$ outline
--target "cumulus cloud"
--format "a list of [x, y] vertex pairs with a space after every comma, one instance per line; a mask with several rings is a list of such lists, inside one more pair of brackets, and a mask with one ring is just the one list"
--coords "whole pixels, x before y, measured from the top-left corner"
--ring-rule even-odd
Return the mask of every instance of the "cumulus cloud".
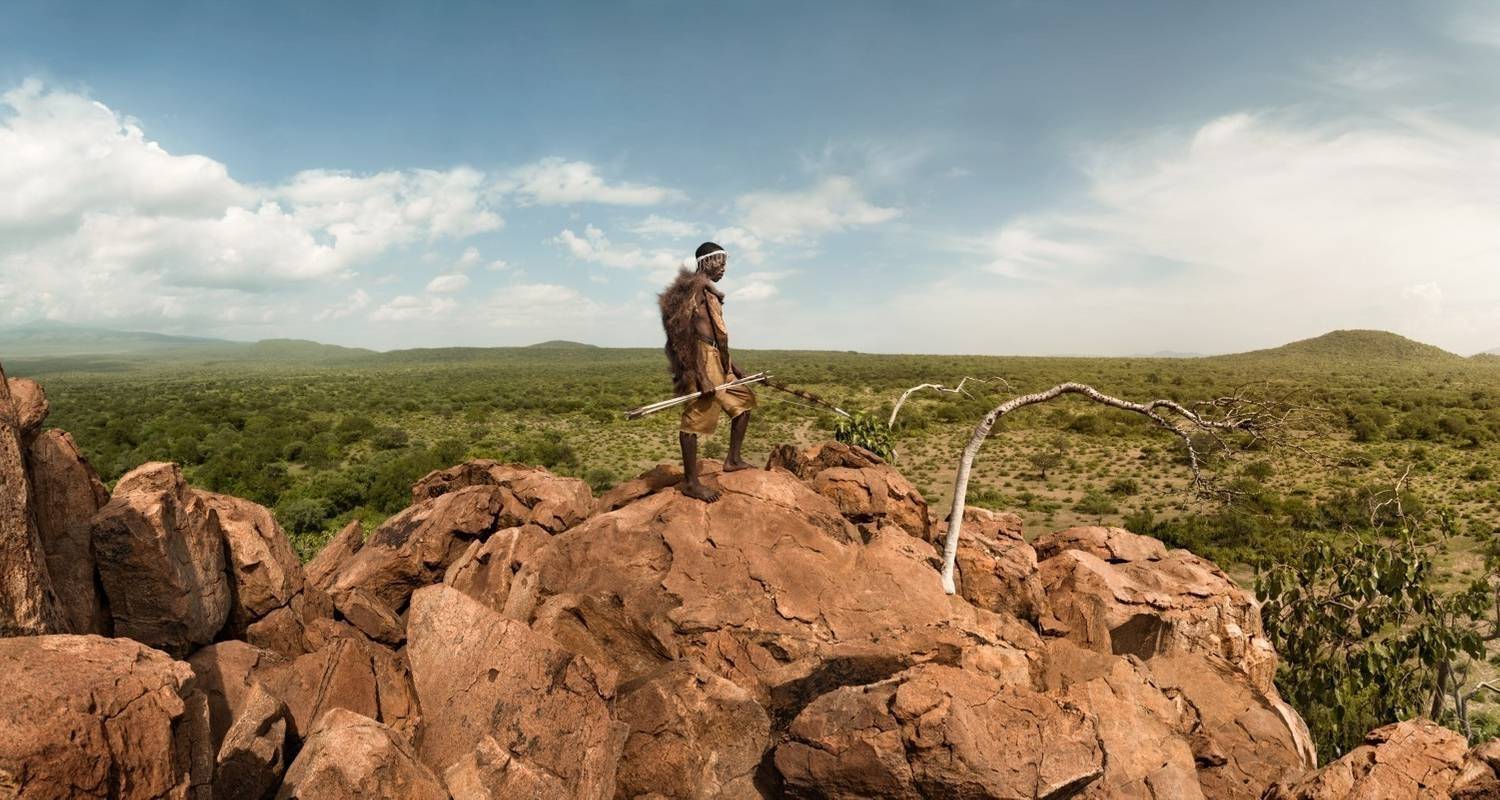
[[680, 263], [681, 255], [674, 251], [663, 249], [644, 250], [638, 247], [618, 245], [610, 241], [603, 230], [588, 224], [581, 235], [570, 229], [565, 229], [548, 241], [562, 248], [573, 258], [615, 268], [652, 270], [659, 271], [674, 269]]
[[685, 238], [696, 235], [700, 229], [696, 224], [655, 214], [654, 213], [626, 228], [639, 236], [678, 239]]
[[383, 322], [403, 322], [435, 319], [448, 314], [456, 309], [458, 303], [452, 298], [437, 296], [400, 295], [382, 305], [369, 315], [370, 321]]
[[852, 179], [844, 176], [832, 176], [805, 190], [785, 192], [754, 192], [741, 195], [736, 201], [739, 217], [739, 226], [760, 239], [775, 242], [787, 242], [803, 240], [816, 235], [886, 222], [901, 216], [901, 209], [877, 206], [868, 201]]
[[342, 319], [350, 316], [367, 307], [370, 301], [369, 295], [363, 290], [356, 290], [343, 301], [330, 305], [314, 317], [314, 321], [322, 321]]
[[[1500, 306], [1500, 283], [1493, 279], [1500, 251], [1500, 137], [1415, 112], [1377, 120], [1314, 121], [1289, 113], [1230, 113], [1177, 136], [1108, 143], [1088, 149], [1080, 160], [1088, 189], [1069, 203], [1013, 218], [988, 237], [991, 270], [1017, 282], [995, 296], [1021, 318], [1033, 309], [1068, 309], [1073, 320], [1081, 309], [1097, 305], [1100, 324], [1120, 329], [1143, 308], [1161, 308], [1164, 316], [1140, 319], [1140, 329], [1093, 343], [1062, 343], [1080, 330], [1034, 320], [1061, 348], [1098, 349], [1107, 340], [1117, 346], [1157, 350], [1173, 324], [1177, 349], [1228, 350], [1273, 344], [1292, 335], [1313, 335], [1335, 327], [1388, 327], [1459, 350], [1477, 350], [1500, 338], [1495, 309]], [[1026, 330], [1022, 319], [1006, 314], [1010, 331]], [[1425, 313], [1441, 302], [1444, 314]]]
[[495, 327], [535, 327], [548, 324], [570, 325], [596, 317], [605, 311], [605, 307], [570, 287], [543, 283], [513, 284], [495, 292], [489, 300], [486, 315]]
[[425, 290], [430, 293], [451, 293], [459, 291], [468, 286], [470, 282], [468, 276], [461, 274], [446, 274], [435, 277], [426, 285]]
[[735, 279], [736, 287], [728, 295], [728, 300], [751, 302], [766, 300], [779, 295], [779, 282], [793, 273], [786, 271], [761, 271], [747, 273]]
[[500, 188], [518, 195], [523, 202], [540, 205], [563, 205], [579, 203], [593, 203], [630, 206], [646, 206], [684, 199], [684, 195], [678, 190], [657, 186], [624, 182], [610, 183], [600, 176], [592, 164], [581, 161], [569, 161], [555, 156], [512, 170], [509, 181]]

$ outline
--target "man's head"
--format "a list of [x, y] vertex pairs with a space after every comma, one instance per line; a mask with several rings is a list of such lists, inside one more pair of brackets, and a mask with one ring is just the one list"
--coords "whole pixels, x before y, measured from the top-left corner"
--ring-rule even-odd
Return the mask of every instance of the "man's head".
[[727, 264], [727, 252], [718, 244], [711, 242], [705, 242], [696, 250], [697, 269], [716, 282], [723, 277]]

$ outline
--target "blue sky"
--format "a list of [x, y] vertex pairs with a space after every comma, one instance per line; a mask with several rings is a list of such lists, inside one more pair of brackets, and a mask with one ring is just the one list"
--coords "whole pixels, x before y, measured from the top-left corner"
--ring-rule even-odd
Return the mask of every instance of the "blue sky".
[[502, 346], [563, 337], [613, 345], [657, 345], [654, 294], [698, 243], [711, 238], [730, 248], [727, 316], [743, 346], [1036, 354], [1243, 351], [1348, 326], [1387, 328], [1464, 353], [1500, 346], [1500, 7], [1457, 3], [755, 3], [45, 3], [9, 5], [0, 38], [0, 326], [39, 319], [249, 339], [290, 336], [383, 349], [450, 344]]

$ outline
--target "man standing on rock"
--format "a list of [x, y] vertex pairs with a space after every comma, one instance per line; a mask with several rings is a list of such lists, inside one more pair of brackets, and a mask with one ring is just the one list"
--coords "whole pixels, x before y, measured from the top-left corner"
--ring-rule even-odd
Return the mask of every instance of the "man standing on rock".
[[697, 455], [698, 437], [710, 435], [716, 430], [721, 410], [731, 418], [730, 446], [724, 465], [726, 473], [751, 467], [741, 456], [741, 448], [757, 398], [746, 385], [714, 391], [715, 387], [746, 375], [729, 355], [728, 335], [722, 312], [724, 294], [714, 286], [725, 274], [728, 253], [716, 243], [706, 242], [696, 250], [696, 270], [682, 269], [669, 287], [658, 297], [667, 342], [665, 348], [677, 395], [702, 392], [706, 394], [686, 404], [679, 425], [679, 438], [685, 473], [682, 493], [709, 503], [716, 501], [721, 493], [700, 483]]

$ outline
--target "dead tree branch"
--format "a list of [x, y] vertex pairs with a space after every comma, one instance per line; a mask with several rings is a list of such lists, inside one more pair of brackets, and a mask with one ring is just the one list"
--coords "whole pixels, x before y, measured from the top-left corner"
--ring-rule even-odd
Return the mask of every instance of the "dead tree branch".
[[893, 428], [900, 410], [912, 394], [924, 389], [930, 389], [940, 392], [947, 393], [962, 394], [967, 397], [973, 398], [964, 388], [965, 384], [971, 380], [977, 383], [987, 383], [994, 381], [1002, 383], [1009, 389], [1011, 385], [1005, 379], [997, 376], [987, 380], [966, 376], [954, 387], [946, 387], [940, 384], [926, 383], [908, 388], [900, 395], [893, 408], [888, 420], [888, 428]]
[[1228, 454], [1233, 451], [1265, 444], [1287, 444], [1295, 407], [1281, 400], [1252, 399], [1239, 392], [1188, 407], [1176, 401], [1160, 399], [1137, 403], [1106, 395], [1085, 384], [1067, 382], [1037, 393], [1014, 397], [992, 410], [981, 420], [963, 451], [958, 467], [943, 556], [942, 585], [947, 594], [955, 593], [954, 571], [958, 545], [962, 530], [967, 490], [974, 459], [996, 423], [1006, 415], [1021, 408], [1047, 402], [1065, 395], [1079, 395], [1093, 402], [1144, 416], [1154, 424], [1178, 437], [1185, 446], [1194, 492], [1209, 494], [1211, 480], [1202, 473], [1206, 447]]

